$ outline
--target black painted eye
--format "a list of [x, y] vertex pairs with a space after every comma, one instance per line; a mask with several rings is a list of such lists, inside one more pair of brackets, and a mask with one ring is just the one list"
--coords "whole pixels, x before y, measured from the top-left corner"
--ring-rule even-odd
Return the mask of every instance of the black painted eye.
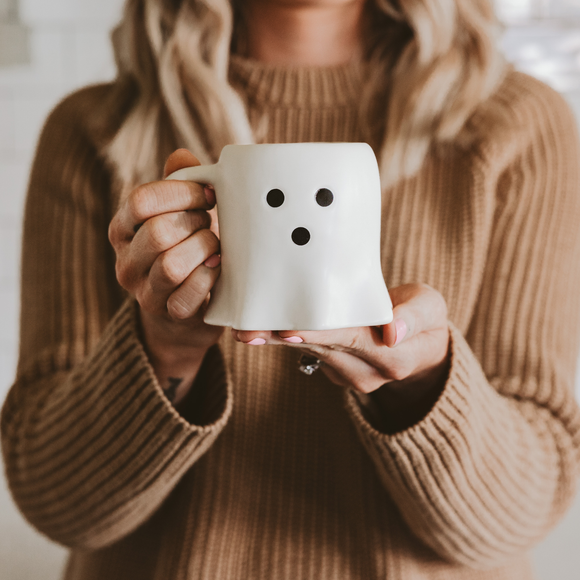
[[322, 188], [317, 191], [316, 196], [316, 200], [319, 205], [323, 207], [326, 207], [332, 204], [334, 197], [333, 193], [327, 188]]
[[266, 200], [269, 205], [274, 208], [280, 207], [284, 203], [285, 197], [283, 192], [279, 189], [273, 189], [268, 192]]
[[310, 239], [310, 233], [305, 227], [300, 227], [295, 229], [292, 233], [292, 239], [295, 244], [302, 246], [308, 243]]

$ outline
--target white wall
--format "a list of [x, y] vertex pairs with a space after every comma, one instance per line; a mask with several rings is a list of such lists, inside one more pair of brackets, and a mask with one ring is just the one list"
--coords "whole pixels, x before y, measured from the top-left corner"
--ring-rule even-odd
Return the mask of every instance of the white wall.
[[[47, 114], [64, 95], [85, 84], [113, 78], [114, 70], [108, 32], [120, 16], [123, 0], [20, 0], [20, 19], [31, 28], [31, 61], [29, 65], [0, 68], [0, 355], [0, 405], [14, 376], [17, 347], [18, 298], [17, 293], [22, 210], [29, 169], [39, 131]], [[56, 580], [60, 578], [66, 551], [35, 532], [23, 519], [10, 499], [4, 477], [0, 475], [0, 580]]]
[[[123, 0], [20, 0], [20, 19], [31, 28], [31, 64], [0, 69], [0, 322], [0, 405], [13, 378], [16, 360], [17, 342], [19, 245], [24, 194], [35, 143], [43, 121], [49, 111], [63, 95], [87, 83], [109, 79], [114, 74], [108, 36], [109, 29], [119, 16]], [[509, 29], [505, 45], [519, 66], [541, 77], [565, 92], [580, 116], [580, 30], [554, 28], [549, 31], [520, 26]], [[0, 476], [0, 580], [55, 580], [60, 577], [65, 551], [38, 534], [26, 524], [10, 500], [4, 479]], [[576, 546], [580, 533], [580, 499], [562, 524], [535, 552], [534, 556], [542, 580], [577, 580], [580, 568], [580, 551]], [[532, 0], [508, 0], [517, 8]]]

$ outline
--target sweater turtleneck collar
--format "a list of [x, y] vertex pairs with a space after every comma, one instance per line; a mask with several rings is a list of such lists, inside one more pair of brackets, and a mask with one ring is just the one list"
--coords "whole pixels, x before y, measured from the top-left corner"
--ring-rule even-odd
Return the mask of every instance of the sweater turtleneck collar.
[[230, 61], [230, 80], [234, 86], [241, 88], [248, 102], [261, 107], [290, 108], [318, 108], [354, 106], [360, 99], [361, 83], [364, 77], [364, 65], [358, 62], [325, 67], [321, 66], [288, 66], [267, 64], [262, 62], [237, 55], [232, 55]]

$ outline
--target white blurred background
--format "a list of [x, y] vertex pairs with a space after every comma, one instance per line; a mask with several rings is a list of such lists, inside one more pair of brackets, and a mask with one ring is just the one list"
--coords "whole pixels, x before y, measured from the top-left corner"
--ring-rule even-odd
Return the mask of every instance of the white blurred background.
[[[123, 0], [0, 0], [0, 406], [13, 379], [17, 353], [19, 251], [23, 205], [29, 170], [40, 129], [49, 111], [64, 95], [86, 84], [112, 79], [115, 75], [108, 33], [120, 16]], [[517, 67], [543, 80], [565, 95], [580, 120], [580, 0], [497, 0], [498, 10], [507, 27], [502, 42], [508, 57]], [[66, 551], [37, 533], [23, 520], [10, 499], [2, 472], [0, 476], [0, 580], [58, 580], [61, 576]], [[540, 580], [577, 580], [580, 576], [580, 497], [563, 522], [533, 553]], [[577, 392], [580, 399], [580, 379], [577, 383]]]

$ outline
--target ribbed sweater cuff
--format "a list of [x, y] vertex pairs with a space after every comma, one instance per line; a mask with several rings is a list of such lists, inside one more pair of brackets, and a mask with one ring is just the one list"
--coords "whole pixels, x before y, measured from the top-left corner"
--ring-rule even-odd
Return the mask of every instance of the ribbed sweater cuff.
[[210, 349], [211, 364], [204, 364], [204, 379], [207, 393], [203, 404], [209, 404], [212, 412], [195, 414], [212, 420], [205, 425], [194, 425], [181, 416], [163, 393], [139, 337], [136, 304], [129, 298], [109, 323], [95, 350], [67, 376], [62, 372], [47, 376], [38, 394], [48, 391], [52, 394], [49, 406], [29, 399], [28, 406], [16, 405], [27, 412], [18, 414], [6, 411], [4, 415], [4, 439], [7, 467], [16, 500], [31, 522], [54, 539], [67, 545], [95, 548], [112, 543], [134, 529], [156, 509], [186, 472], [210, 447], [226, 424], [232, 408], [232, 397], [220, 349]]
[[461, 429], [467, 422], [471, 407], [475, 404], [478, 397], [476, 392], [478, 388], [491, 388], [479, 364], [465, 340], [457, 329], [450, 322], [450, 350], [451, 356], [449, 374], [441, 395], [431, 410], [421, 421], [405, 430], [394, 434], [385, 434], [378, 431], [376, 427], [367, 420], [368, 414], [360, 397], [355, 391], [348, 391], [347, 396], [347, 407], [356, 424], [359, 433], [363, 438], [363, 442], [379, 440], [383, 443], [401, 443], [413, 434], [424, 432], [431, 438], [440, 436], [442, 430], [447, 433], [451, 429]]
[[[362, 443], [376, 466], [379, 477], [414, 532], [446, 558], [478, 566], [496, 560], [504, 550], [509, 553], [508, 543], [513, 537], [506, 531], [508, 522], [500, 521], [514, 503], [515, 488], [508, 480], [495, 490], [490, 490], [479, 476], [488, 469], [481, 465], [502, 464], [504, 451], [497, 443], [497, 434], [505, 425], [506, 431], [514, 415], [506, 402], [489, 383], [471, 349], [460, 332], [450, 323], [451, 356], [449, 376], [441, 396], [426, 416], [416, 424], [396, 434], [381, 433], [365, 419], [365, 408], [355, 391], [347, 391], [346, 404]], [[501, 504], [491, 516], [490, 504]]]
[[124, 377], [127, 383], [118, 387], [132, 390], [141, 397], [152, 398], [159, 409], [159, 420], [162, 414], [166, 416], [166, 425], [165, 429], [168, 433], [176, 429], [182, 430], [184, 435], [194, 433], [199, 436], [211, 436], [222, 429], [231, 413], [232, 402], [231, 391], [222, 354], [218, 346], [212, 347], [206, 355], [194, 388], [203, 389], [208, 393], [201, 402], [206, 408], [198, 410], [195, 415], [209, 420], [193, 424], [183, 417], [166, 396], [161, 387], [146, 353], [141, 338], [138, 317], [138, 306], [134, 298], [128, 298], [109, 327], [109, 331], [112, 335], [106, 343], [115, 344], [117, 352], [126, 360], [134, 361], [135, 374], [130, 372]]

